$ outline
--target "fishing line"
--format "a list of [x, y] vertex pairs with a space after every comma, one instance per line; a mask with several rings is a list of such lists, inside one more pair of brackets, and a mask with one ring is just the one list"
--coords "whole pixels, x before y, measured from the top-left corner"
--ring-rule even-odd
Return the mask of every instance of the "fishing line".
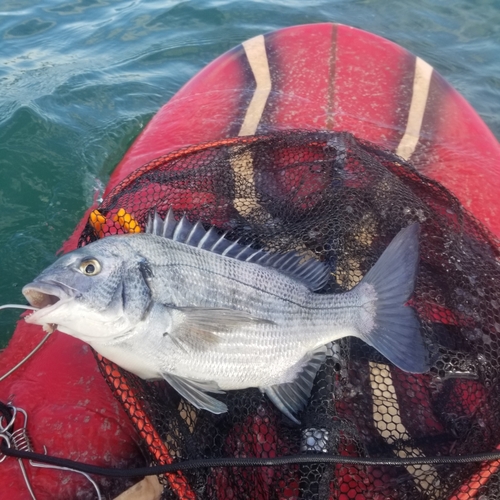
[[488, 452], [483, 453], [457, 456], [415, 457], [405, 458], [381, 458], [351, 457], [340, 455], [319, 454], [315, 455], [293, 455], [284, 457], [266, 458], [229, 458], [195, 459], [166, 465], [126, 469], [120, 468], [105, 468], [42, 454], [11, 449], [7, 444], [1, 443], [1, 451], [4, 455], [19, 458], [24, 458], [53, 465], [70, 468], [74, 470], [92, 474], [118, 478], [126, 478], [144, 476], [159, 475], [181, 471], [204, 468], [223, 467], [269, 467], [296, 464], [344, 464], [364, 466], [404, 466], [424, 464], [431, 465], [459, 464], [500, 460], [500, 451]]
[[102, 500], [102, 496], [99, 488], [97, 484], [87, 473], [67, 467], [59, 466], [55, 465], [43, 464], [30, 460], [29, 463], [32, 467], [44, 468], [72, 472], [77, 473], [82, 475], [91, 483], [95, 490], [97, 495], [97, 500]]
[[23, 305], [17, 304], [6, 304], [1, 306], [0, 305], [0, 310], [10, 308], [18, 309], [35, 310], [39, 310], [39, 308], [32, 306]]
[[[0, 377], [0, 383], [4, 380], [22, 365], [35, 354], [46, 341], [52, 332], [48, 332], [39, 344], [24, 358], [16, 365], [12, 368], [6, 373]], [[0, 310], [5, 309], [11, 308], [15, 309], [34, 310], [40, 310], [36, 307], [17, 304], [7, 304], [0, 306]]]

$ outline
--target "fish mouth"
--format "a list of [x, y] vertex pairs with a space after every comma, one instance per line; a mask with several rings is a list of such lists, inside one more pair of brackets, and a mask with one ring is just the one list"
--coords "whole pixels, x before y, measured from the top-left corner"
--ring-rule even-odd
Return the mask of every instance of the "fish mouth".
[[61, 299], [58, 296], [41, 291], [34, 288], [29, 288], [25, 290], [23, 288], [23, 293], [25, 297], [28, 301], [31, 306], [41, 309], [55, 304]]
[[63, 285], [58, 283], [34, 282], [23, 287], [22, 292], [25, 297], [31, 306], [38, 308], [34, 312], [26, 316], [25, 319], [28, 323], [42, 324], [45, 331], [52, 332], [57, 328], [57, 325], [47, 322], [43, 322], [43, 318], [53, 312], [64, 303], [71, 299], [74, 294], [69, 294], [70, 290]]

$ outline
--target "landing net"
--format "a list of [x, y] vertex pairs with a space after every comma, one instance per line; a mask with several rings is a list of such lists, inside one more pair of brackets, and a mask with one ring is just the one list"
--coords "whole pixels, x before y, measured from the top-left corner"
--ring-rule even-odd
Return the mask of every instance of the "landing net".
[[[405, 373], [361, 341], [351, 337], [332, 343], [327, 361], [317, 375], [309, 404], [300, 416], [301, 426], [294, 425], [257, 389], [230, 392], [221, 397], [230, 411], [219, 416], [195, 409], [164, 382], [145, 382], [99, 356], [100, 368], [140, 434], [150, 464], [163, 464], [200, 458], [279, 457], [295, 454], [334, 454], [353, 457], [388, 458], [454, 456], [492, 451], [500, 447], [500, 278], [498, 242], [443, 186], [421, 175], [409, 163], [369, 142], [361, 141], [346, 133], [288, 131], [262, 136], [241, 137], [182, 149], [146, 164], [120, 183], [98, 208], [82, 233], [80, 246], [110, 234], [143, 231], [149, 214], [155, 210], [164, 216], [171, 207], [176, 215], [230, 232], [227, 237], [280, 253], [294, 249], [326, 262], [332, 271], [329, 283], [320, 293], [335, 293], [351, 289], [374, 264], [399, 230], [415, 221], [421, 224], [419, 273], [411, 305], [417, 311], [432, 360], [430, 372], [420, 375]], [[445, 499], [456, 500], [500, 498], [500, 462], [483, 463], [361, 466], [316, 464], [244, 468], [234, 467], [201, 468], [162, 476], [163, 498], [258, 499]]]

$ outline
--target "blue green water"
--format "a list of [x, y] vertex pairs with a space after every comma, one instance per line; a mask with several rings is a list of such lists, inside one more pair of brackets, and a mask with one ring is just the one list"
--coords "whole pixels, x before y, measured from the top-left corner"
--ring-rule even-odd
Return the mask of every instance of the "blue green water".
[[[1, 0], [0, 8], [0, 303], [24, 301], [20, 292], [22, 286], [53, 260], [54, 256], [96, 194], [101, 191], [114, 167], [140, 131], [157, 110], [193, 75], [218, 55], [252, 36], [295, 24], [330, 21], [348, 24], [379, 34], [401, 45], [428, 61], [469, 100], [499, 139], [500, 135], [500, 0], [421, 0], [417, 2], [401, 0], [210, 0], [181, 1], [175, 0]], [[14, 328], [18, 311], [0, 313], [0, 346], [5, 345]]]

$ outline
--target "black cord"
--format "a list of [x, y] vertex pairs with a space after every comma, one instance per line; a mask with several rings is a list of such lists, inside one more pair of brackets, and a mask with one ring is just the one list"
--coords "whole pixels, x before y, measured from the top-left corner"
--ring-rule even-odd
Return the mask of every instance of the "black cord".
[[12, 418], [13, 412], [12, 408], [0, 401], [0, 412], [1, 416], [3, 416], [6, 421], [7, 426]]
[[310, 455], [306, 454], [272, 458], [229, 458], [193, 459], [166, 465], [125, 469], [100, 467], [66, 459], [30, 452], [16, 450], [3, 443], [0, 451], [5, 455], [17, 458], [28, 459], [39, 462], [68, 468], [85, 473], [120, 478], [156, 475], [200, 468], [225, 467], [268, 467], [295, 464], [309, 464], [313, 463], [334, 464], [343, 464], [367, 466], [404, 466], [420, 464], [459, 464], [500, 460], [500, 451], [458, 456], [415, 457], [405, 458], [375, 458], [357, 457], [323, 454]]

